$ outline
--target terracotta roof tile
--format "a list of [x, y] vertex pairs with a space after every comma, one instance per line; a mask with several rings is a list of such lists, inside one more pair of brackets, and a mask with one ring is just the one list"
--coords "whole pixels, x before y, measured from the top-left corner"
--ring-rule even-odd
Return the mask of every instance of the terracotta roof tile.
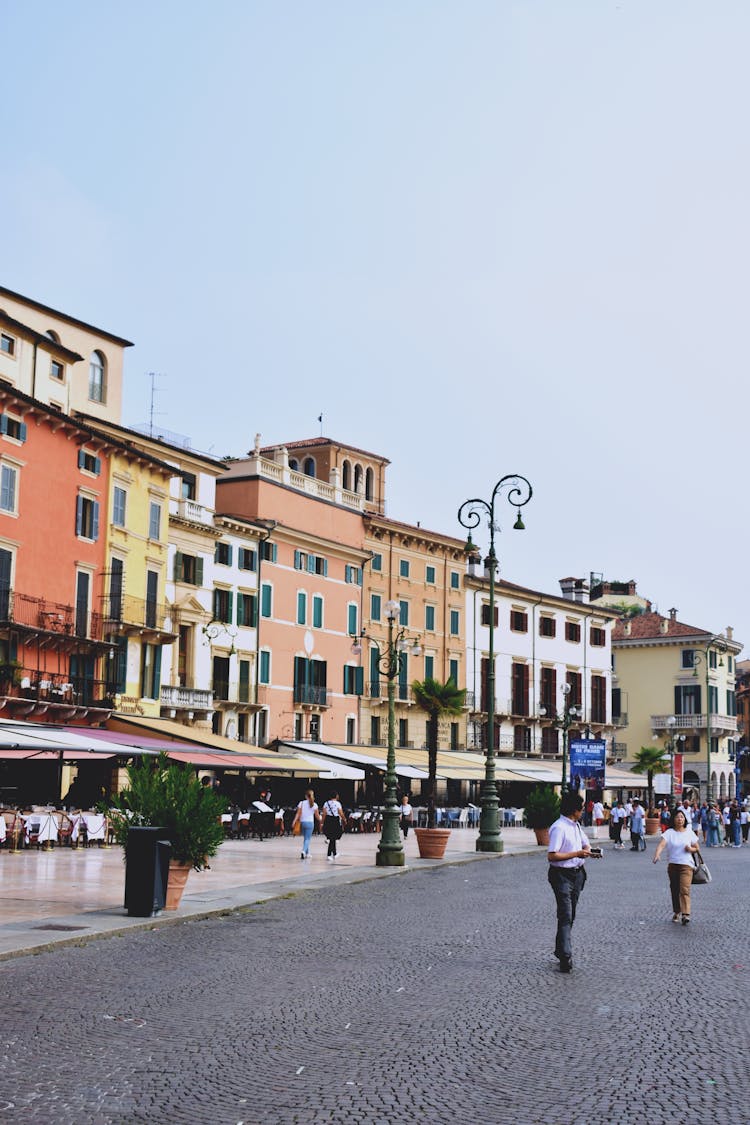
[[[707, 636], [707, 631], [672, 619], [655, 612], [645, 612], [628, 619], [630, 624], [630, 630], [628, 634], [625, 628], [626, 622], [622, 620], [618, 621], [615, 627], [613, 635], [613, 641], [623, 640], [654, 639], [661, 637], [670, 638], [693, 636]], [[662, 629], [666, 622], [666, 630]]]

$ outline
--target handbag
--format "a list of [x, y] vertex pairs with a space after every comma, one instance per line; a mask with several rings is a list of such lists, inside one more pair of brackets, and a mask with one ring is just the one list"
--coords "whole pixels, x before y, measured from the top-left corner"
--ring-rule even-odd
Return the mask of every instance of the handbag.
[[700, 885], [709, 883], [713, 880], [711, 874], [699, 851], [693, 854], [694, 869], [692, 875], [692, 884]]
[[292, 825], [292, 835], [297, 836], [301, 835], [301, 825], [300, 820], [295, 820]]

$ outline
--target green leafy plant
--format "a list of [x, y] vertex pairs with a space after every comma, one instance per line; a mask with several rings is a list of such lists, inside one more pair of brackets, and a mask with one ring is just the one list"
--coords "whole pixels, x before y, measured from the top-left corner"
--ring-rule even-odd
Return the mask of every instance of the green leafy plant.
[[171, 858], [191, 865], [197, 871], [209, 866], [208, 859], [214, 856], [225, 836], [220, 818], [226, 807], [226, 800], [209, 788], [202, 785], [190, 767], [171, 762], [163, 751], [157, 758], [144, 758], [127, 768], [128, 786], [113, 798], [107, 811], [116, 842], [125, 846], [129, 827], [161, 826], [172, 846]]
[[630, 767], [631, 772], [647, 775], [648, 810], [653, 810], [653, 776], [657, 773], [668, 773], [670, 769], [669, 763], [665, 760], [664, 752], [661, 748], [652, 746], [643, 746], [634, 756], [634, 765]]
[[524, 811], [524, 823], [527, 828], [540, 829], [549, 828], [560, 815], [560, 798], [552, 785], [543, 785], [533, 788], [526, 799]]
[[427, 828], [435, 828], [435, 786], [437, 769], [438, 733], [440, 715], [457, 715], [461, 713], [466, 695], [465, 689], [459, 689], [452, 677], [444, 684], [429, 677], [423, 681], [413, 681], [412, 686], [416, 704], [428, 714], [428, 782], [426, 803], [427, 807]]

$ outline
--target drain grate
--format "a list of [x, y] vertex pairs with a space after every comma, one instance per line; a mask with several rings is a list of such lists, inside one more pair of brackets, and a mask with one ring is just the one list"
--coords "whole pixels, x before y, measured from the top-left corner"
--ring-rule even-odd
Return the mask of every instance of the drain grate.
[[85, 930], [89, 927], [75, 925], [53, 924], [46, 924], [35, 927], [36, 930], [57, 931], [76, 931]]

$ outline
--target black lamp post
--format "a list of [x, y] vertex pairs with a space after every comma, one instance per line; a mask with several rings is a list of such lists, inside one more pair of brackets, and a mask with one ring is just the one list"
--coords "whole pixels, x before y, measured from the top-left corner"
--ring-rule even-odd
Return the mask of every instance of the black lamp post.
[[[370, 643], [377, 647], [379, 668], [387, 680], [388, 726], [388, 742], [385, 784], [383, 824], [376, 857], [376, 866], [404, 866], [405, 856], [399, 825], [399, 813], [397, 797], [397, 781], [395, 751], [395, 683], [408, 651], [417, 656], [422, 652], [417, 639], [410, 640], [402, 627], [396, 628], [396, 622], [400, 613], [400, 603], [390, 599], [383, 608], [389, 628], [385, 649], [369, 637]], [[362, 652], [361, 639], [368, 635], [363, 631], [354, 637], [352, 650], [357, 656]]]
[[[490, 501], [475, 499], [465, 501], [458, 510], [458, 521], [465, 528], [474, 529], [487, 517], [490, 539], [490, 546], [486, 564], [489, 570], [489, 654], [487, 684], [487, 742], [484, 781], [481, 800], [480, 829], [475, 850], [482, 852], [502, 852], [503, 846], [499, 825], [499, 808], [495, 772], [495, 692], [494, 637], [495, 579], [497, 564], [494, 542], [496, 528], [495, 517], [495, 504], [503, 492], [507, 492], [506, 499], [518, 511], [514, 529], [524, 530], [520, 509], [531, 499], [533, 491], [530, 482], [524, 477], [517, 474], [509, 474], [500, 479], [493, 489]], [[465, 548], [467, 555], [476, 555], [477, 550], [469, 534]]]
[[[563, 696], [563, 710], [561, 714], [553, 713], [552, 718], [552, 725], [561, 729], [563, 738], [562, 761], [561, 792], [565, 793], [568, 788], [567, 770], [569, 739], [569, 729], [572, 724], [579, 721], [582, 716], [582, 708], [577, 704], [569, 702], [572, 686], [568, 683], [564, 683], [560, 689]], [[543, 717], [547, 715], [547, 710], [544, 706], [538, 710]]]

